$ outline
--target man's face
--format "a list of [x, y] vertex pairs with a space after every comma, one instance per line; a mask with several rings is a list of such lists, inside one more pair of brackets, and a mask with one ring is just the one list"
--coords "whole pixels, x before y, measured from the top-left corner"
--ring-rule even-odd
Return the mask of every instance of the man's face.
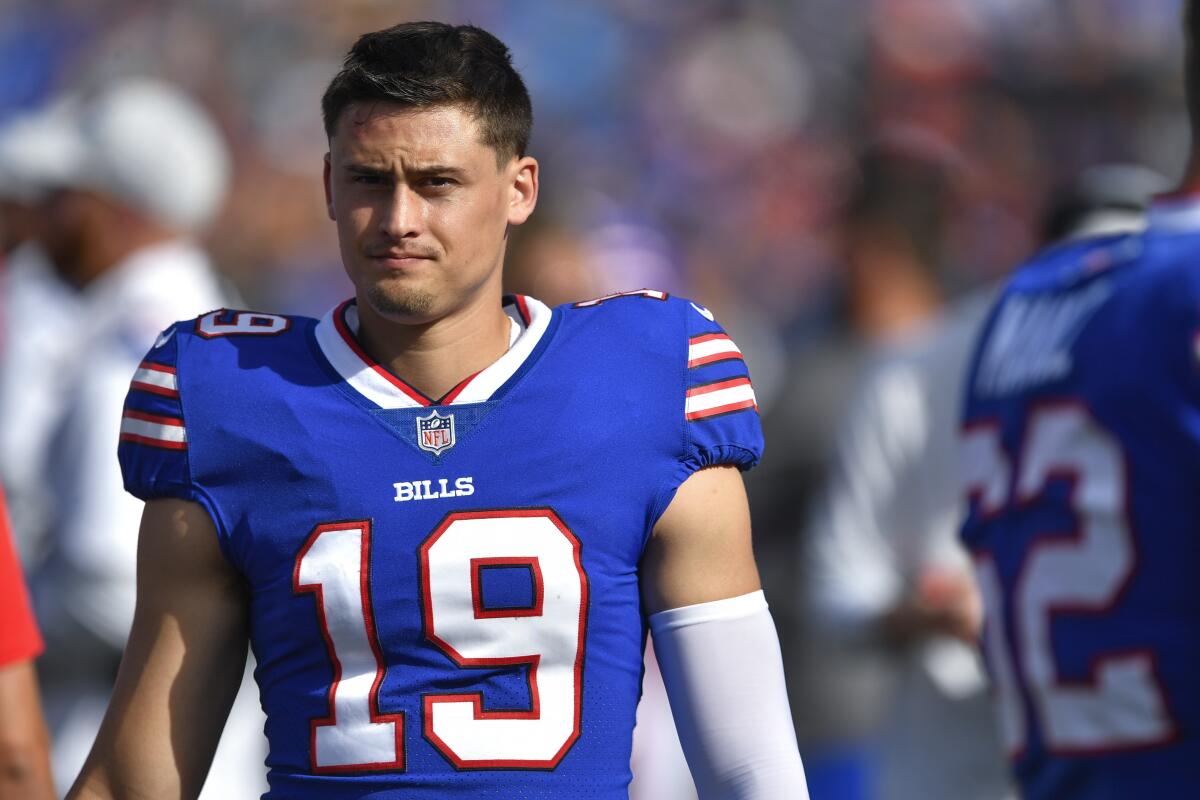
[[537, 163], [531, 158], [513, 159], [498, 167], [496, 151], [482, 142], [474, 115], [462, 107], [450, 105], [417, 110], [381, 103], [350, 104], [340, 117], [326, 161], [325, 186], [329, 215], [337, 224], [341, 256], [361, 303], [388, 320], [408, 324], [433, 322], [477, 302], [498, 302], [507, 225], [524, 223], [537, 200]]

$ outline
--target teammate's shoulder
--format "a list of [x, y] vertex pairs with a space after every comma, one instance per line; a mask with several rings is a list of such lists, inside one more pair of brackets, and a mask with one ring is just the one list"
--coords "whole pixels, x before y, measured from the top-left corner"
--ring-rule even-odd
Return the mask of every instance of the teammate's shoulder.
[[1072, 239], [1050, 244], [1038, 251], [1015, 269], [1006, 283], [1006, 291], [1031, 292], [1061, 289], [1138, 262], [1144, 254], [1144, 243], [1141, 236], [1134, 232]]

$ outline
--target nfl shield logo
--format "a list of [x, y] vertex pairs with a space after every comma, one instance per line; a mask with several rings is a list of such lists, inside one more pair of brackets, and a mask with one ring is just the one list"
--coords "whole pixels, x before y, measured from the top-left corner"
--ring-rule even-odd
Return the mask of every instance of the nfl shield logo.
[[428, 416], [416, 418], [418, 446], [423, 450], [430, 452], [436, 456], [453, 447], [456, 443], [454, 418], [454, 414], [441, 415], [435, 409]]

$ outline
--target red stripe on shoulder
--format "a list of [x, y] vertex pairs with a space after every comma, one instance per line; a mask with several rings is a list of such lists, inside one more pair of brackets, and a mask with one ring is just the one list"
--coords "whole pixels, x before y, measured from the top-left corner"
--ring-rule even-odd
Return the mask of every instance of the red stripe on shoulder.
[[691, 397], [706, 394], [724, 389], [745, 385], [751, 385], [751, 380], [747, 377], [738, 377], [700, 385], [691, 388], [686, 391], [686, 396]]
[[685, 417], [687, 421], [695, 421], [707, 418], [721, 415], [743, 410], [752, 409], [757, 410], [757, 401], [750, 399], [698, 411], [686, 413]]
[[170, 366], [149, 361], [144, 361], [139, 364], [139, 368], [147, 369], [174, 375], [178, 372], [175, 367]]
[[140, 391], [151, 393], [165, 397], [178, 399], [180, 395], [178, 390], [171, 389], [141, 382], [135, 380], [131, 382], [131, 388]]
[[713, 333], [702, 334], [689, 338], [689, 344], [692, 345], [715, 340], [730, 340], [730, 337], [724, 333], [713, 332]]
[[689, 369], [723, 361], [738, 360], [744, 360], [740, 353], [732, 352], [727, 352], [723, 353], [719, 353], [690, 360], [687, 365]]
[[179, 418], [156, 415], [125, 408], [123, 417], [157, 424], [181, 427], [184, 425], [183, 420]]
[[174, 450], [187, 450], [187, 442], [176, 442], [151, 438], [129, 433], [122, 433], [119, 437], [120, 441], [128, 442], [165, 449]]

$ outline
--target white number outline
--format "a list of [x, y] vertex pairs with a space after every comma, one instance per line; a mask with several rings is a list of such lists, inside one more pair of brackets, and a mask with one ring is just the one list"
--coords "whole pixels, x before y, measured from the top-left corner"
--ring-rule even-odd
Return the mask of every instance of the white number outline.
[[[338, 774], [371, 772], [402, 771], [406, 769], [405, 712], [380, 713], [378, 705], [378, 693], [387, 672], [378, 638], [370, 592], [370, 559], [372, 523], [370, 519], [325, 523], [315, 526], [296, 556], [293, 574], [293, 592], [297, 595], [312, 593], [315, 597], [318, 622], [333, 672], [327, 695], [328, 715], [310, 719], [309, 758], [311, 771], [315, 774]], [[393, 761], [325, 766], [319, 766], [317, 762], [317, 732], [320, 727], [336, 726], [336, 695], [341, 679], [342, 667], [337, 655], [327, 622], [322, 583], [303, 584], [300, 577], [302, 561], [312, 547], [325, 532], [358, 529], [361, 536], [360, 587], [360, 606], [370, 646], [376, 662], [376, 675], [368, 696], [369, 719], [373, 723], [393, 723], [395, 727], [395, 757]]]
[[577, 302], [571, 307], [575, 309], [597, 307], [611, 300], [629, 297], [638, 297], [665, 302], [670, 297], [668, 293], [660, 290], [644, 289], [620, 291], [587, 300]]
[[[965, 487], [969, 514], [984, 522], [1001, 514], [1006, 507], [1034, 505], [1055, 483], [1069, 482], [1068, 503], [1074, 521], [1070, 530], [1041, 532], [1032, 535], [1016, 570], [1011, 598], [997, 597], [1001, 602], [994, 630], [987, 631], [988, 658], [998, 682], [1002, 711], [1001, 725], [1011, 759], [1023, 757], [1031, 721], [1026, 719], [1026, 701], [1035, 713], [1042, 746], [1050, 755], [1067, 756], [1101, 755], [1158, 748], [1175, 740], [1179, 729], [1158, 671], [1156, 654], [1148, 648], [1097, 651], [1091, 657], [1085, 677], [1068, 681], [1062, 678], [1058, 653], [1054, 645], [1053, 620], [1059, 614], [1086, 616], [1104, 614], [1121, 602], [1140, 564], [1135, 528], [1131, 515], [1128, 457], [1121, 442], [1098, 424], [1088, 407], [1076, 398], [1052, 398], [1033, 403], [1025, 419], [1020, 458], [1015, 464], [1003, 446], [999, 421], [992, 419], [973, 421], [963, 427], [964, 442], [986, 434], [1007, 473], [1003, 501], [999, 503], [989, 487], [979, 485], [968, 463]], [[1052, 679], [1043, 689], [1030, 680], [1030, 633], [1019, 615], [1010, 614], [1009, 605], [1019, 603], [1035, 555], [1044, 547], [1068, 548], [1085, 544], [1088, 535], [1075, 502], [1081, 475], [1054, 462], [1029, 486], [1022, 486], [1029, 464], [1027, 443], [1038, 422], [1046, 413], [1066, 408], [1078, 411], [1082, 422], [1101, 435], [1120, 461], [1120, 515], [1129, 550], [1129, 564], [1106, 602], [1093, 604], [1047, 603], [1043, 609], [1045, 638]], [[1066, 745], [1053, 739], [1046, 710], [1054, 693], [1100, 690], [1099, 672], [1107, 667], [1141, 658], [1147, 663], [1146, 673], [1165, 727], [1161, 734], [1138, 741], [1096, 746]], [[1005, 709], [1005, 672], [1020, 688], [1013, 707]], [[993, 564], [990, 547], [975, 547], [973, 554], [977, 569]], [[1009, 651], [1002, 664], [995, 663], [1000, 651]], [[1013, 637], [1008, 635], [1008, 625], [1014, 626]]]
[[[555, 768], [579, 738], [582, 727], [582, 700], [587, 621], [589, 610], [590, 584], [582, 565], [581, 543], [552, 508], [478, 510], [448, 513], [419, 547], [422, 617], [426, 638], [461, 668], [502, 665], [527, 668], [526, 677], [531, 703], [530, 710], [483, 711], [482, 691], [460, 694], [425, 693], [421, 697], [424, 737], [458, 770], [522, 769], [547, 770]], [[536, 673], [542, 654], [504, 658], [472, 659], [462, 657], [454, 648], [436, 636], [431, 609], [428, 549], [457, 521], [471, 519], [525, 518], [540, 517], [548, 519], [569, 542], [580, 584], [580, 605], [574, 667], [573, 730], [556, 754], [547, 760], [503, 760], [473, 761], [461, 759], [433, 732], [433, 716], [438, 702], [471, 702], [474, 706], [476, 719], [540, 719], [540, 701]], [[318, 623], [333, 673], [326, 696], [328, 715], [310, 718], [309, 759], [312, 774], [402, 772], [406, 770], [405, 712], [381, 714], [378, 705], [378, 695], [387, 671], [377, 634], [370, 592], [371, 519], [322, 523], [313, 527], [294, 560], [292, 588], [295, 595], [313, 594]], [[392, 761], [319, 766], [317, 762], [317, 729], [337, 725], [336, 698], [342, 671], [327, 621], [322, 583], [301, 583], [301, 563], [318, 539], [329, 531], [359, 530], [361, 545], [359, 581], [360, 607], [368, 641], [375, 659], [376, 673], [368, 697], [369, 722], [395, 724], [395, 757]], [[476, 619], [541, 616], [546, 591], [537, 555], [535, 556], [470, 558], [470, 594]], [[480, 570], [483, 566], [527, 566], [533, 579], [534, 599], [532, 606], [508, 609], [488, 609], [483, 607]]]
[[[283, 316], [267, 313], [221, 309], [198, 317], [195, 324], [195, 333], [204, 338], [208, 339], [234, 335], [268, 336], [279, 335], [290, 329], [291, 319]], [[232, 314], [232, 321], [222, 321], [221, 318]]]
[[[422, 697], [423, 735], [456, 769], [511, 769], [550, 770], [556, 768], [581, 735], [582, 721], [583, 667], [585, 658], [587, 617], [589, 608], [590, 584], [582, 565], [580, 541], [552, 508], [530, 508], [526, 509], [494, 509], [449, 513], [420, 547], [422, 607], [426, 638], [440, 649], [458, 666], [465, 668], [495, 666], [527, 667], [526, 676], [531, 702], [529, 711], [511, 710], [483, 711], [482, 692], [454, 694], [425, 693]], [[435, 709], [438, 703], [467, 702], [472, 703], [474, 719], [540, 719], [540, 699], [536, 675], [541, 655], [478, 659], [466, 658], [436, 635], [431, 609], [428, 550], [455, 522], [462, 520], [504, 518], [543, 517], [549, 519], [572, 545], [575, 566], [580, 579], [580, 607], [574, 678], [573, 730], [556, 754], [547, 760], [468, 760], [460, 758], [433, 730]], [[477, 593], [476, 570], [472, 564], [472, 604], [477, 614], [482, 606]], [[484, 618], [503, 616], [532, 616], [526, 608], [498, 614], [488, 613]], [[540, 613], [541, 584], [539, 567], [535, 572], [537, 600], [536, 605]], [[537, 562], [537, 557], [531, 556], [520, 560]]]

